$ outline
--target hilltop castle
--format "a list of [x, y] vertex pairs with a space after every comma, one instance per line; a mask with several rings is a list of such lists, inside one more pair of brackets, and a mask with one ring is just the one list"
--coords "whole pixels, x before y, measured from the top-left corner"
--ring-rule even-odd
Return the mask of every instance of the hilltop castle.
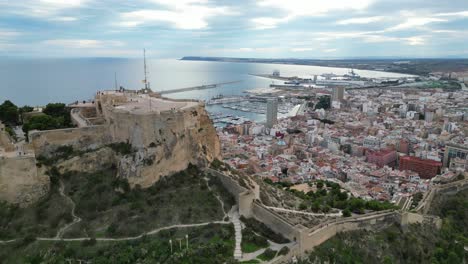
[[[70, 105], [72, 122], [78, 127], [74, 128], [42, 131], [30, 131], [29, 142], [25, 147], [26, 151], [22, 155], [0, 152], [0, 199], [15, 203], [26, 204], [33, 202], [47, 192], [49, 181], [42, 168], [36, 168], [36, 156], [50, 157], [60, 146], [70, 146], [76, 150], [92, 152], [114, 143], [129, 143], [133, 150], [133, 154], [123, 156], [101, 152], [94, 157], [89, 155], [80, 162], [78, 158], [72, 163], [66, 163], [71, 166], [61, 170], [88, 170], [99, 165], [88, 163], [110, 161], [118, 167], [118, 177], [125, 177], [132, 186], [139, 185], [144, 188], [150, 186], [161, 178], [186, 168], [190, 164], [204, 165], [220, 156], [220, 143], [215, 130], [202, 102], [191, 100], [178, 100], [163, 98], [158, 94], [147, 90], [137, 91], [122, 90], [98, 92], [92, 102], [77, 103]], [[26, 164], [24, 158], [30, 161]], [[17, 162], [20, 158], [24, 162]]]

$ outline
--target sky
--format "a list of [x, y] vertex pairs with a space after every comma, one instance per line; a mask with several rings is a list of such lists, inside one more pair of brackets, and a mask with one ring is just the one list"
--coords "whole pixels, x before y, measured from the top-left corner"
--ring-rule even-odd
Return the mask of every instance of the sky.
[[0, 56], [21, 57], [141, 57], [142, 49], [146, 48], [150, 58], [179, 58], [185, 56], [204, 56], [282, 58], [414, 57], [468, 57], [468, 0], [219, 0], [136, 0], [128, 1], [106, 0], [0, 0]]

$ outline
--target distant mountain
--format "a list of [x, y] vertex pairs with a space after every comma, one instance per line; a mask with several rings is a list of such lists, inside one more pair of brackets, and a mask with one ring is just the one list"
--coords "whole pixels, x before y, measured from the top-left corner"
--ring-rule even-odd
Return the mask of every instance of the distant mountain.
[[308, 65], [328, 67], [334, 67], [349, 68], [365, 70], [374, 70], [409, 74], [420, 75], [427, 75], [433, 72], [457, 72], [468, 71], [468, 59], [460, 58], [408, 58], [394, 57], [380, 58], [376, 57], [358, 58], [339, 58], [317, 59], [283, 58], [242, 58], [220, 57], [187, 56], [180, 59], [190, 61], [206, 61], [229, 62], [254, 63], [288, 64], [301, 65]]

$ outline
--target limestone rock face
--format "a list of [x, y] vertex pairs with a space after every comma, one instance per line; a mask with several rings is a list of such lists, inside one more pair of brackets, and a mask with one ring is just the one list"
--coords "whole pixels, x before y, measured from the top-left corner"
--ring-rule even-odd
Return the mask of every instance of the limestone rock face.
[[18, 204], [21, 206], [26, 206], [36, 201], [49, 192], [50, 185], [50, 179], [45, 173], [45, 168], [36, 168], [36, 161], [34, 157], [20, 157], [6, 158], [4, 157], [0, 159], [0, 200], [4, 200], [11, 203]]
[[[129, 183], [133, 186], [138, 184], [143, 187], [148, 187], [163, 177], [185, 169], [190, 163], [202, 166], [215, 159], [220, 157], [220, 145], [218, 137], [210, 119], [203, 106], [183, 113], [168, 113], [167, 115], [161, 116], [150, 124], [143, 122], [136, 123], [127, 135], [128, 140], [137, 151], [133, 155], [129, 155], [121, 158], [119, 162], [119, 177], [123, 177], [128, 179]], [[119, 121], [119, 125], [123, 124]], [[165, 123], [161, 122], [163, 119]]]
[[80, 156], [71, 157], [73, 158], [60, 162], [57, 166], [61, 174], [67, 171], [75, 171], [92, 172], [101, 170], [105, 168], [110, 164], [117, 164], [118, 158], [114, 151], [110, 147], [105, 147], [95, 151], [91, 151]]

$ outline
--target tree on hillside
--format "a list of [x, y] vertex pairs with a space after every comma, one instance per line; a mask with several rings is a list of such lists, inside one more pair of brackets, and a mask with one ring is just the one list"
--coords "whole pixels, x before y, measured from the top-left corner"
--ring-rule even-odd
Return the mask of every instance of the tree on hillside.
[[315, 109], [325, 109], [325, 110], [330, 108], [331, 106], [331, 100], [330, 96], [321, 96], [320, 98], [319, 96], [319, 101], [316, 105]]
[[18, 111], [20, 118], [21, 123], [25, 122], [24, 121], [24, 114], [26, 113], [33, 112], [34, 110], [34, 108], [30, 106], [26, 105], [24, 106], [19, 108]]
[[51, 103], [47, 104], [43, 111], [43, 113], [44, 113], [57, 119], [57, 120], [60, 124], [60, 128], [70, 127], [72, 126], [70, 114], [70, 109], [66, 107], [67, 106], [63, 103]]
[[43, 113], [55, 117], [63, 116], [67, 114], [68, 114], [68, 110], [66, 109], [66, 105], [62, 103], [50, 103], [46, 105], [47, 106], [43, 109]]
[[61, 127], [60, 121], [56, 118], [52, 117], [48, 115], [42, 115], [38, 116], [34, 116], [29, 119], [28, 122], [23, 125], [23, 131], [27, 134], [29, 131], [34, 130], [45, 130], [56, 129]]
[[6, 100], [3, 104], [0, 105], [0, 120], [5, 123], [14, 125], [18, 124], [18, 107], [10, 101]]

